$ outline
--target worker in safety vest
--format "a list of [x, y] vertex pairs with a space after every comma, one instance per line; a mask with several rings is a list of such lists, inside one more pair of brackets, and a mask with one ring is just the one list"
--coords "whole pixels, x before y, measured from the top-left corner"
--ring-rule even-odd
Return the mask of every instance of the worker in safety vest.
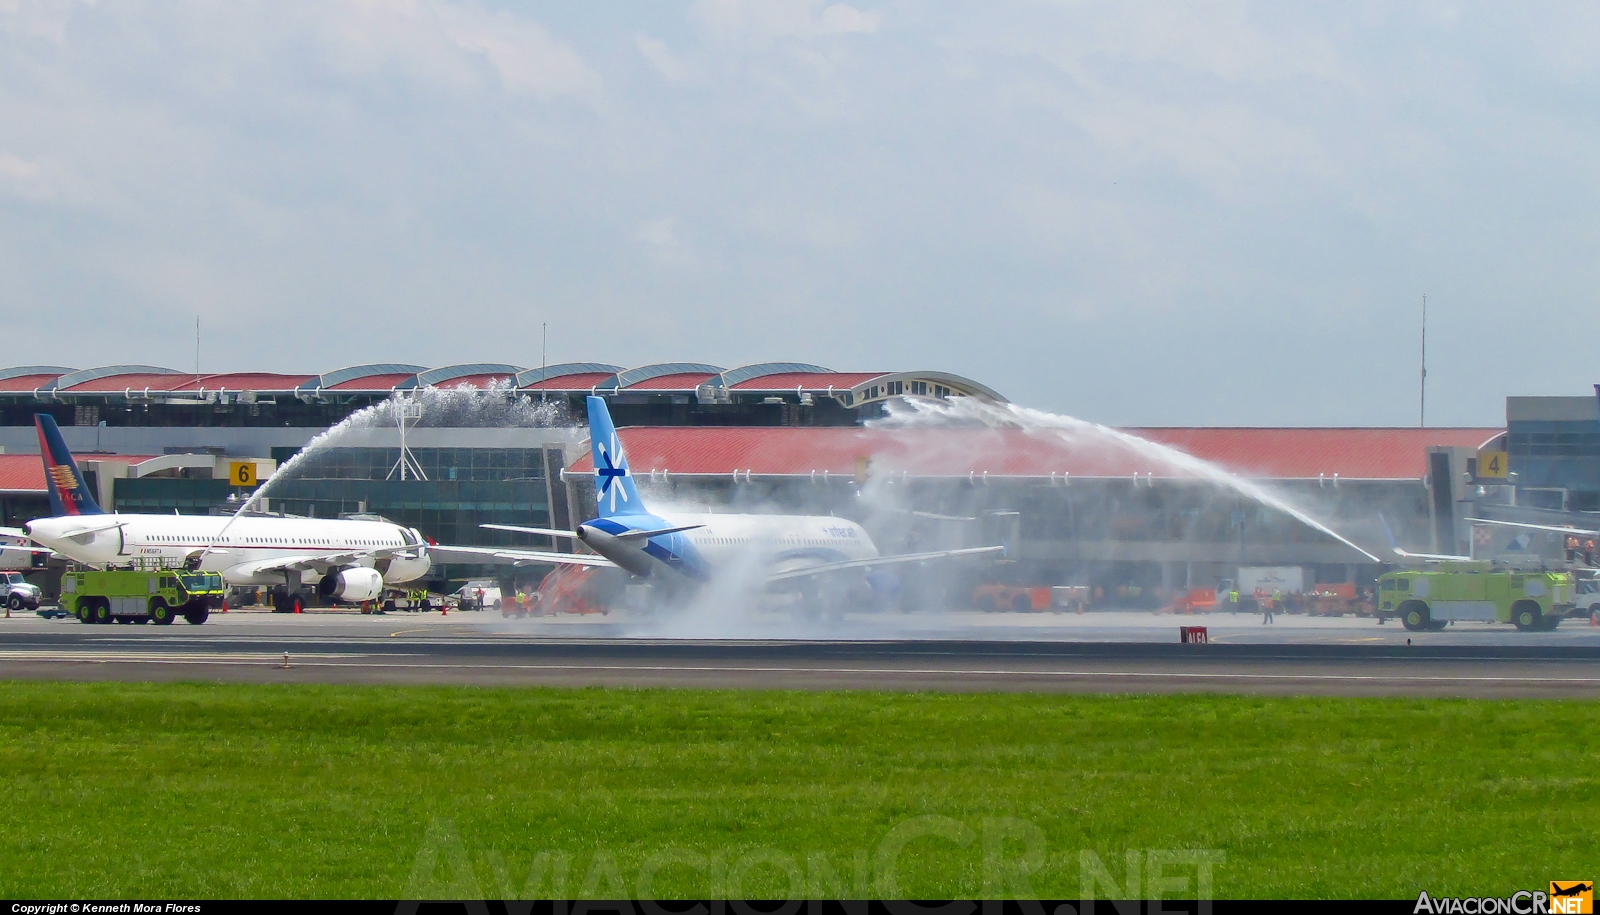
[[1281, 592], [1275, 589], [1266, 599], [1263, 603], [1263, 624], [1274, 623], [1274, 611], [1281, 597]]
[[1239, 608], [1239, 593], [1236, 587], [1229, 590], [1228, 597], [1230, 608], [1230, 612], [1237, 613]]

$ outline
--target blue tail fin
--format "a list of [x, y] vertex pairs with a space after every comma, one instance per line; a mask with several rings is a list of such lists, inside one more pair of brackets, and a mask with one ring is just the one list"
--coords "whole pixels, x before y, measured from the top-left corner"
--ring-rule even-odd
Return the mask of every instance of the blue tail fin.
[[592, 456], [596, 477], [596, 498], [598, 515], [602, 518], [618, 515], [641, 514], [646, 512], [637, 490], [604, 398], [589, 396], [587, 400]]
[[36, 414], [36, 424], [52, 514], [56, 516], [104, 513], [93, 497], [53, 418], [47, 414]]

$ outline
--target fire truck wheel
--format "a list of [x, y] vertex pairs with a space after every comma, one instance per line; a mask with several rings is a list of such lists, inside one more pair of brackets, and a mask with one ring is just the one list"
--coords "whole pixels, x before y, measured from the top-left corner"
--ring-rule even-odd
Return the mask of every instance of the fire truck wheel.
[[1412, 631], [1423, 631], [1427, 629], [1431, 620], [1427, 605], [1420, 601], [1407, 601], [1397, 608], [1405, 629]]
[[151, 603], [149, 616], [157, 625], [170, 625], [173, 621], [173, 612], [164, 599], [157, 597]]
[[1532, 601], [1519, 601], [1512, 607], [1512, 620], [1517, 629], [1521, 631], [1534, 631], [1540, 629], [1543, 623], [1541, 611], [1537, 603]]

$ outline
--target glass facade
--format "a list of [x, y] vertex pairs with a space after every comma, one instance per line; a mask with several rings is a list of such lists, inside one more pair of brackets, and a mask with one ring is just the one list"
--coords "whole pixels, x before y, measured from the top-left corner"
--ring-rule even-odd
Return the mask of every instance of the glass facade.
[[[1518, 503], [1559, 510], [1600, 511], [1600, 418], [1592, 419], [1509, 420], [1507, 442], [1510, 469], [1516, 474], [1515, 481], [1519, 490]], [[1565, 491], [1565, 505], [1561, 504], [1561, 490]], [[1527, 491], [1543, 489], [1545, 493]]]

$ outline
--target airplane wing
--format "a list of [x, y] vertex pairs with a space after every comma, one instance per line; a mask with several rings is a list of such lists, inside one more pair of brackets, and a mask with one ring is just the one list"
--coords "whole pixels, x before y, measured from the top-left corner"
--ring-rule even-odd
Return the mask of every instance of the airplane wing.
[[1475, 523], [1491, 524], [1518, 528], [1553, 532], [1586, 537], [1600, 536], [1600, 531], [1577, 528], [1519, 522], [1504, 521], [1474, 518], [1466, 518], [1465, 520]]
[[434, 546], [429, 548], [429, 554], [437, 562], [448, 563], [500, 564], [527, 565], [545, 563], [605, 567], [616, 567], [611, 561], [597, 555], [509, 548], [451, 546]]
[[[313, 571], [324, 573], [330, 570], [356, 565], [364, 561], [398, 557], [411, 559], [415, 555], [413, 547], [397, 547], [360, 551], [333, 552], [306, 556], [295, 556], [279, 557], [238, 564], [228, 570], [229, 575], [242, 577], [271, 572], [298, 571]], [[225, 550], [211, 550], [210, 553], [223, 553]]]
[[481, 528], [514, 532], [553, 537], [572, 539], [577, 537], [576, 532], [543, 528], [496, 524], [480, 524]]
[[1003, 545], [883, 556], [866, 559], [841, 561], [776, 573], [767, 577], [768, 582], [790, 581], [820, 575], [843, 571], [877, 568], [883, 566], [945, 559], [964, 556], [972, 556], [1002, 553], [1006, 550]]
[[[496, 524], [481, 524], [482, 528], [515, 532], [554, 537], [575, 538], [579, 536], [574, 532], [550, 529]], [[653, 530], [629, 530], [615, 535], [617, 540], [636, 540], [701, 528], [704, 524], [696, 524]]]

